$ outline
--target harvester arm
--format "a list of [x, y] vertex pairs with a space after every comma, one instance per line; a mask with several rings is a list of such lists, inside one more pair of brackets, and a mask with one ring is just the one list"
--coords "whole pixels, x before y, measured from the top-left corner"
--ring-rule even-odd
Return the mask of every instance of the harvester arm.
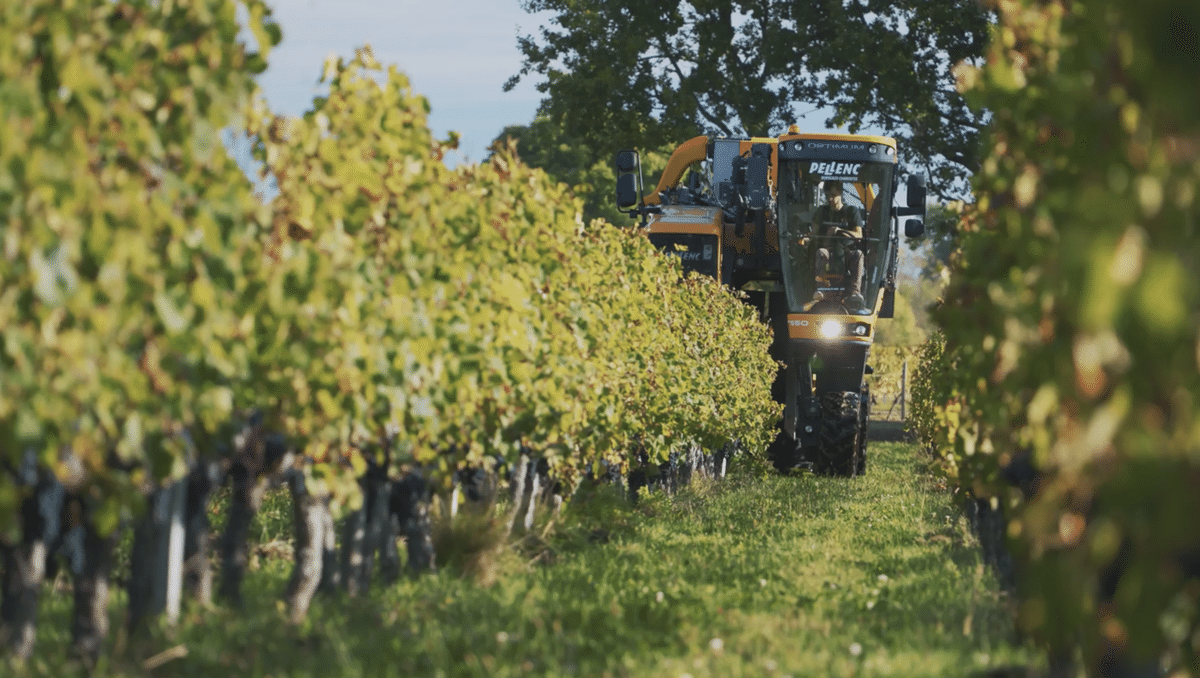
[[656, 188], [651, 194], [645, 197], [644, 201], [647, 205], [660, 203], [659, 194], [677, 185], [686, 169], [694, 163], [707, 158], [708, 136], [700, 136], [691, 139], [677, 147], [669, 159]]

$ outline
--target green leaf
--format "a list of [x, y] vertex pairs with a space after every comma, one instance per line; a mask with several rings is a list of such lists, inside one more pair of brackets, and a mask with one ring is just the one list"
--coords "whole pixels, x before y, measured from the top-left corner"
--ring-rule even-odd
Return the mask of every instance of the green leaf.
[[169, 334], [178, 334], [187, 329], [188, 323], [168, 294], [164, 292], [160, 292], [154, 295], [154, 305], [158, 313], [158, 317]]

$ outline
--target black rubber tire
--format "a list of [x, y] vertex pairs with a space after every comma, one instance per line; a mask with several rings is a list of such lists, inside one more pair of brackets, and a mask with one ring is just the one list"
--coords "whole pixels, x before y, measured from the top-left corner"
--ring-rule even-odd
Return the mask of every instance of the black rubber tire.
[[867, 466], [866, 463], [866, 455], [868, 439], [868, 429], [870, 410], [870, 393], [869, 386], [864, 386], [860, 397], [859, 416], [858, 449], [856, 460], [856, 475], [861, 476], [865, 475]]
[[858, 470], [860, 415], [859, 394], [854, 392], [831, 392], [821, 395], [822, 419], [819, 448], [817, 454], [815, 469], [819, 474], [846, 477], [853, 477]]

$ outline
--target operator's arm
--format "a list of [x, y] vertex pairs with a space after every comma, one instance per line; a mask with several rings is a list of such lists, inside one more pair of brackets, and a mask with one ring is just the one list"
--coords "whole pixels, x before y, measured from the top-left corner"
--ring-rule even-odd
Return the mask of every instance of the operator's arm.
[[837, 235], [851, 236], [860, 239], [863, 237], [863, 229], [864, 223], [860, 212], [857, 207], [848, 206], [844, 208], [848, 213], [846, 218], [845, 227], [836, 229]]
[[850, 207], [851, 213], [849, 222], [855, 238], [863, 238], [864, 221], [860, 210], [856, 207]]
[[819, 206], [811, 212], [811, 217], [808, 223], [809, 228], [807, 233], [802, 234], [799, 240], [799, 244], [806, 246], [809, 244], [813, 236], [825, 235], [821, 230], [822, 223], [826, 216], [827, 210], [825, 206]]

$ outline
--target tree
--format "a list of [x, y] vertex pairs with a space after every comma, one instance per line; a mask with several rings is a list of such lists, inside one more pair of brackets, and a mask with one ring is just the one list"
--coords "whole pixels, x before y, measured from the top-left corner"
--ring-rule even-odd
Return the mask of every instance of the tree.
[[923, 282], [931, 284], [940, 290], [948, 280], [952, 263], [959, 250], [959, 226], [965, 207], [963, 203], [956, 202], [947, 204], [940, 203], [928, 205], [925, 220], [925, 235], [915, 243], [920, 269], [918, 278]]
[[608, 156], [620, 146], [655, 147], [703, 133], [731, 136], [776, 134], [795, 118], [798, 103], [833, 110], [826, 125], [847, 127], [853, 132], [872, 126], [898, 138], [910, 161], [928, 172], [934, 192], [946, 198], [966, 195], [965, 174], [978, 168], [977, 138], [985, 113], [969, 108], [955, 87], [954, 65], [979, 62], [986, 42], [990, 13], [974, 0], [825, 0], [797, 3], [774, 0], [526, 0], [523, 7], [529, 12], [554, 11], [553, 27], [517, 40], [525, 59], [521, 71], [505, 84], [508, 90], [533, 72], [543, 76], [541, 113], [562, 126], [567, 136]]
[[[490, 148], [504, 150], [510, 138], [517, 142], [517, 149], [520, 159], [529, 166], [541, 169], [556, 181], [567, 184], [583, 203], [583, 219], [585, 223], [598, 218], [617, 225], [627, 225], [630, 221], [630, 217], [618, 211], [615, 204], [615, 175], [612, 154], [582, 142], [566, 133], [563, 126], [544, 116], [538, 116], [528, 125], [513, 125], [505, 127]], [[674, 144], [670, 144], [656, 152], [643, 153], [641, 160], [648, 193], [657, 184], [658, 178], [665, 166]]]
[[918, 303], [902, 292], [897, 292], [895, 300], [895, 313], [893, 318], [879, 324], [877, 329], [875, 343], [881, 346], [916, 346], [922, 344], [928, 337], [923, 323], [918, 322]]
[[928, 205], [925, 221], [925, 235], [919, 239], [906, 241], [901, 252], [899, 276], [899, 284], [911, 308], [915, 325], [923, 335], [928, 336], [935, 331], [928, 311], [939, 302], [949, 280], [952, 263], [959, 254], [959, 226], [964, 207], [964, 203], [936, 204]]

